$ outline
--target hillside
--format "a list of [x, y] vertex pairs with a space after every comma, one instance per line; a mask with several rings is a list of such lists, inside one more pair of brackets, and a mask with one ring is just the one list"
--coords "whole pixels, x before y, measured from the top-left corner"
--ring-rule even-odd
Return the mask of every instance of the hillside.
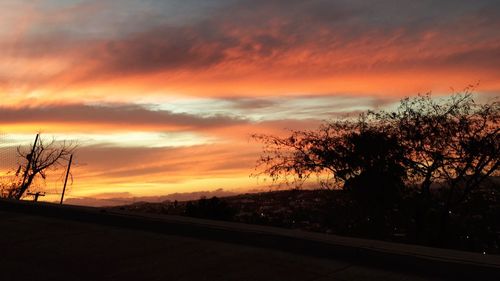
[[[500, 237], [500, 201], [497, 193], [488, 194], [487, 200], [494, 203], [483, 205], [484, 197], [472, 200], [452, 216], [453, 235], [448, 237], [446, 245], [436, 245], [431, 241], [427, 243], [417, 243], [415, 235], [415, 226], [414, 213], [416, 203], [413, 197], [409, 196], [404, 198], [391, 209], [382, 211], [382, 219], [358, 202], [352, 199], [348, 193], [340, 190], [288, 190], [248, 194], [220, 198], [214, 197], [191, 201], [167, 201], [160, 203], [147, 203], [143, 202], [111, 208], [128, 211], [188, 216], [274, 226], [355, 237], [371, 238], [395, 242], [423, 244], [464, 250], [476, 252], [499, 253]], [[438, 221], [434, 219], [432, 227], [438, 228]]]

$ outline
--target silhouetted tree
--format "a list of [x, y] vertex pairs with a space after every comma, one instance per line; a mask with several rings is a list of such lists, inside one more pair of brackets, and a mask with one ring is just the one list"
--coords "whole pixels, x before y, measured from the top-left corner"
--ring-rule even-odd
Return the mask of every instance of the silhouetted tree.
[[413, 182], [420, 184], [421, 193], [425, 196], [430, 196], [430, 188], [433, 183], [438, 182], [452, 186], [456, 186], [461, 182], [466, 193], [480, 185], [482, 181], [498, 171], [500, 147], [500, 140], [498, 134], [500, 127], [500, 105], [496, 101], [486, 104], [476, 104], [470, 91], [466, 90], [464, 94], [457, 94], [446, 99], [437, 100], [432, 98], [429, 94], [410, 99], [403, 99], [397, 111], [372, 113], [373, 119], [384, 123], [393, 130], [392, 134], [398, 138], [400, 145], [404, 148], [406, 161], [405, 166]]
[[[440, 216], [436, 213], [429, 212], [432, 200], [439, 200], [441, 228], [441, 236], [445, 231], [449, 214], [455, 206], [460, 205], [491, 176], [498, 175], [500, 150], [500, 105], [496, 100], [486, 104], [476, 104], [471, 93], [472, 87], [463, 92], [444, 99], [434, 99], [429, 94], [401, 100], [399, 107], [394, 111], [366, 112], [356, 120], [337, 120], [321, 125], [317, 131], [292, 131], [290, 137], [280, 137], [264, 135], [254, 135], [256, 139], [263, 143], [263, 152], [257, 164], [258, 174], [268, 175], [274, 180], [291, 180], [301, 183], [312, 175], [327, 176], [329, 183], [350, 191], [365, 204], [375, 203], [379, 206], [389, 206], [394, 202], [403, 186], [418, 186], [417, 227], [418, 231], [426, 228], [426, 222], [430, 216]], [[431, 188], [433, 184], [441, 187], [441, 195], [437, 199], [432, 196]]]
[[354, 133], [347, 136], [346, 144], [349, 144], [348, 153], [345, 163], [352, 171], [357, 171], [355, 175], [348, 179], [344, 184], [344, 188], [353, 193], [355, 197], [363, 201], [367, 204], [377, 204], [383, 207], [389, 207], [399, 198], [399, 194], [404, 185], [404, 181], [406, 178], [405, 170], [403, 164], [403, 152], [396, 138], [382, 131], [378, 131], [379, 128], [372, 128], [369, 130], [364, 130], [359, 133]]
[[479, 104], [474, 101], [470, 87], [464, 93], [455, 95], [445, 99], [436, 100], [429, 95], [423, 95], [416, 98], [402, 100], [398, 109], [393, 112], [384, 112], [372, 113], [375, 120], [386, 123], [392, 130], [405, 152], [405, 165], [407, 172], [413, 183], [420, 185], [420, 210], [416, 220], [420, 230], [425, 228], [431, 196], [430, 188], [432, 184], [438, 184], [448, 192], [441, 203], [441, 223], [440, 240], [444, 242], [444, 235], [449, 215], [453, 208], [464, 202], [472, 192], [482, 186], [490, 176], [498, 174], [500, 150], [500, 139], [498, 134], [500, 129], [500, 104], [496, 101], [485, 104]]
[[17, 183], [15, 183], [9, 191], [8, 198], [21, 199], [25, 193], [32, 185], [34, 181], [38, 176], [45, 180], [48, 171], [54, 171], [58, 169], [65, 169], [70, 156], [76, 148], [75, 143], [64, 141], [57, 141], [53, 139], [50, 141], [46, 141], [40, 137], [37, 137], [33, 147], [18, 147], [17, 152], [20, 159], [20, 166], [18, 172], [19, 176]]
[[371, 236], [382, 237], [386, 231], [386, 224], [385, 215], [398, 201], [406, 179], [406, 172], [404, 168], [404, 153], [396, 138], [391, 135], [391, 131], [380, 124], [367, 120], [366, 115], [362, 115], [359, 119], [336, 121], [324, 124], [316, 131], [298, 131], [292, 132], [292, 136], [284, 138], [262, 135], [254, 136], [264, 143], [264, 153], [258, 163], [258, 167], [263, 169], [263, 173], [271, 176], [273, 180], [288, 179], [301, 182], [313, 175], [327, 179], [323, 182], [327, 187], [344, 188], [358, 203], [354, 205], [364, 217], [364, 223], [369, 225]]
[[404, 160], [404, 154], [396, 138], [390, 134], [389, 130], [378, 123], [368, 121], [363, 114], [358, 120], [348, 120], [336, 121], [324, 124], [316, 131], [294, 131], [290, 137], [283, 138], [264, 135], [255, 135], [253, 136], [264, 144], [264, 151], [258, 163], [258, 168], [262, 168], [261, 174], [270, 175], [273, 180], [292, 179], [296, 182], [301, 182], [307, 179], [312, 175], [327, 176], [327, 181], [322, 182], [327, 185], [342, 187], [350, 191], [359, 198], [363, 197], [372, 202], [376, 201], [384, 205], [395, 199], [404, 182], [406, 176], [403, 164]]
[[[491, 176], [498, 174], [500, 146], [499, 132], [500, 116], [499, 104], [496, 100], [486, 104], [479, 104], [474, 101], [472, 93], [473, 87], [469, 87], [462, 93], [456, 94], [448, 98], [436, 99], [429, 94], [403, 99], [395, 111], [369, 112], [370, 119], [376, 122], [381, 123], [392, 131], [391, 135], [395, 136], [402, 147], [405, 155], [405, 169], [411, 184], [419, 186], [418, 205], [416, 219], [417, 240], [427, 236], [431, 233], [435, 233], [440, 236], [439, 240], [444, 241], [449, 216], [453, 208], [465, 202], [472, 192], [483, 186], [485, 181]], [[432, 206], [432, 200], [439, 200], [440, 231], [429, 229], [429, 220], [437, 218], [430, 218], [437, 215]], [[431, 185], [440, 186], [439, 198], [432, 198]]]

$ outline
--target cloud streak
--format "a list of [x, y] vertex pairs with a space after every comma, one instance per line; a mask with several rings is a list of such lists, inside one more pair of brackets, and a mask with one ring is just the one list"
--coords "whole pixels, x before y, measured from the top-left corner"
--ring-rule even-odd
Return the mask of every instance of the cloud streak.
[[64, 124], [83, 124], [108, 125], [117, 126], [118, 130], [126, 128], [128, 130], [135, 128], [143, 129], [148, 127], [157, 130], [191, 130], [240, 125], [249, 122], [245, 119], [220, 115], [205, 117], [191, 114], [181, 113], [175, 113], [164, 110], [150, 110], [142, 106], [136, 105], [94, 105], [69, 104], [65, 105], [51, 105], [32, 107], [0, 107], [0, 124], [22, 124], [26, 123], [43, 124], [49, 123]]

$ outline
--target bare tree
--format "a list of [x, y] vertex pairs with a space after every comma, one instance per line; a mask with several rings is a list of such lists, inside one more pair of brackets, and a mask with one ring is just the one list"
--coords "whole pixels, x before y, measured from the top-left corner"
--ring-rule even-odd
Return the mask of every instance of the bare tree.
[[[343, 187], [361, 195], [376, 195], [371, 197], [389, 198], [383, 194], [378, 194], [380, 190], [390, 191], [384, 188], [391, 184], [396, 189], [402, 185], [405, 178], [403, 151], [399, 144], [398, 139], [391, 135], [389, 130], [381, 126], [379, 122], [369, 122], [363, 114], [358, 120], [341, 120], [323, 124], [317, 131], [293, 131], [290, 137], [279, 137], [264, 135], [253, 135], [256, 139], [264, 144], [264, 150], [257, 164], [257, 169], [262, 169], [257, 175], [263, 174], [268, 175], [275, 181], [292, 179], [295, 183], [304, 181], [314, 175], [327, 177], [322, 183], [330, 187]], [[371, 188], [366, 187], [365, 181], [371, 182]], [[385, 186], [377, 185], [383, 179]]]
[[21, 147], [17, 149], [18, 156], [21, 160], [20, 167], [17, 174], [23, 175], [22, 176], [9, 192], [8, 198], [13, 198], [18, 200], [22, 198], [26, 191], [30, 188], [37, 177], [46, 178], [49, 171], [53, 172], [65, 168], [70, 157], [76, 148], [76, 143], [65, 141], [58, 141], [54, 139], [47, 141], [37, 135], [33, 146], [28, 149]]

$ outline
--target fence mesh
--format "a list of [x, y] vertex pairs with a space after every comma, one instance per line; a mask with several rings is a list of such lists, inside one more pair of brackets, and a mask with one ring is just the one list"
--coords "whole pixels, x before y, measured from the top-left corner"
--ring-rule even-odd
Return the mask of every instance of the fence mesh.
[[15, 169], [17, 165], [17, 146], [13, 144], [8, 134], [0, 132], [0, 168], [1, 170], [8, 169], [8, 168]]
[[16, 181], [16, 173], [18, 169], [17, 156], [17, 146], [13, 144], [13, 143], [8, 134], [0, 132], [0, 197], [5, 197], [8, 191], [9, 186]]

